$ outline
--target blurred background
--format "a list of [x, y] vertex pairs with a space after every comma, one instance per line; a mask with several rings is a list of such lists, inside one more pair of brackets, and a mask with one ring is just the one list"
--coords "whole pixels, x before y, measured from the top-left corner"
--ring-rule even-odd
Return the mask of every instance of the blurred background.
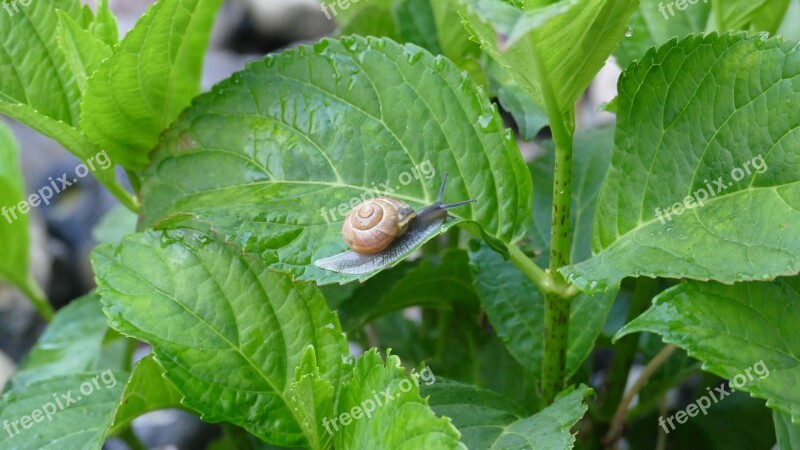
[[[136, 218], [118, 205], [115, 199], [92, 177], [86, 177], [55, 197], [49, 206], [42, 205], [30, 211], [31, 243], [31, 270], [53, 305], [58, 309], [94, 288], [94, 283], [88, 255], [98, 243], [115, 240], [123, 234], [134, 231]], [[261, 58], [266, 54], [336, 34], [336, 23], [321, 10], [319, 0], [228, 0], [220, 12], [205, 61], [203, 84], [204, 91], [242, 68], [248, 61]], [[44, 329], [44, 324], [26, 298], [14, 288], [0, 283], [0, 387], [4, 385]], [[203, 449], [221, 433], [217, 426], [206, 424], [189, 414], [171, 410], [150, 413], [134, 421], [135, 432], [149, 449]], [[22, 166], [28, 195], [48, 183], [48, 177], [55, 178], [65, 172], [72, 172], [79, 162], [58, 144], [17, 123], [1, 117], [12, 129], [21, 149]], [[616, 95], [616, 81], [621, 70], [610, 60], [582, 100], [577, 110], [579, 127], [584, 128], [612, 122], [613, 115], [598, 110]], [[110, 6], [118, 18], [121, 36], [128, 32], [153, 1], [149, 0], [110, 0]], [[533, 159], [540, 151], [536, 144], [519, 140], [525, 159]], [[105, 446], [109, 449], [126, 449], [124, 443], [111, 441]], [[510, 115], [504, 113], [509, 127], [516, 128]], [[141, 355], [147, 354], [148, 348], [141, 348]], [[94, 8], [94, 0], [84, 1]]]

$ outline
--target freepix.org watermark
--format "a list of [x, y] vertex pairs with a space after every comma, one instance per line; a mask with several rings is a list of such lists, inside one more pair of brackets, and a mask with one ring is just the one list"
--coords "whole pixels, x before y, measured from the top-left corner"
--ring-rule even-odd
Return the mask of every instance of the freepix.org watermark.
[[351, 198], [349, 202], [344, 202], [333, 208], [321, 208], [321, 213], [327, 224], [336, 222], [338, 218], [345, 218], [353, 208], [366, 199], [370, 199], [387, 196], [398, 190], [402, 186], [409, 185], [412, 181], [422, 179], [420, 178], [430, 179], [435, 176], [435, 171], [429, 159], [406, 171], [402, 172], [398, 177], [399, 184], [392, 187], [388, 181], [385, 183], [372, 183], [373, 189], [364, 192], [359, 196]]
[[30, 414], [26, 415], [14, 420], [3, 420], [3, 428], [12, 439], [24, 431], [31, 428], [36, 424], [44, 421], [51, 422], [54, 416], [97, 391], [101, 389], [101, 382], [106, 389], [111, 389], [118, 383], [112, 371], [108, 369], [98, 375], [83, 382], [79, 387], [79, 393], [74, 393], [72, 390], [65, 393], [52, 393], [53, 400], [45, 403], [39, 407], [32, 410]]
[[[753, 371], [762, 380], [769, 376], [769, 370], [762, 359], [746, 370], [742, 373], [738, 374], [729, 381], [729, 390], [722, 384], [716, 387], [712, 391], [711, 387], [707, 387], [708, 395], [704, 395], [689, 405], [684, 409], [666, 418], [659, 416], [659, 424], [667, 434], [676, 429], [673, 419], [679, 424], [685, 424], [689, 417], [695, 417], [700, 412], [707, 415], [707, 409], [711, 407], [713, 399], [714, 404], [735, 392], [737, 388], [742, 388], [750, 381], [754, 380]], [[666, 427], [669, 423], [669, 429]]]
[[[664, 2], [659, 2], [658, 7], [659, 12], [661, 12], [665, 20], [669, 20], [669, 18], [674, 17], [676, 14], [672, 7], [674, 7], [681, 11], [685, 11], [689, 5], [694, 5], [700, 2], [701, 0], [675, 0], [667, 3], [665, 8]], [[668, 17], [665, 10], [669, 10], [670, 16]], [[704, 3], [708, 3], [708, 0], [702, 0], [703, 4]]]
[[0, 0], [3, 7], [9, 16], [12, 16], [20, 11], [20, 6], [25, 7], [29, 6], [33, 0], [9, 0], [11, 1]]
[[[378, 407], [383, 407], [392, 401], [399, 397], [399, 395], [392, 395], [390, 387], [379, 393], [374, 390], [372, 391], [373, 397], [363, 400], [360, 405], [355, 406], [348, 412], [344, 412], [337, 416], [331, 419], [327, 418], [323, 418], [322, 423], [329, 434], [333, 435], [334, 430], [339, 432], [339, 427], [337, 421], [344, 427], [364, 417], [371, 418]], [[398, 388], [401, 393], [405, 393], [410, 391], [414, 385], [419, 386], [421, 380], [428, 386], [435, 383], [436, 378], [429, 366], [418, 372], [412, 369], [410, 378], [405, 378], [400, 381]]]
[[362, 1], [366, 2], [370, 0], [322, 0], [321, 3], [321, 10], [326, 16], [330, 20], [338, 15], [337, 6], [339, 11], [345, 10], [349, 8], [352, 4], [356, 4]]
[[111, 167], [112, 162], [104, 150], [86, 160], [86, 164], [81, 163], [76, 166], [74, 170], [74, 176], [71, 180], [66, 172], [59, 177], [48, 177], [49, 184], [42, 187], [35, 193], [29, 196], [17, 204], [10, 206], [4, 206], [0, 207], [0, 213], [9, 224], [18, 219], [19, 215], [28, 214], [31, 209], [37, 207], [41, 204], [49, 205], [53, 196], [64, 191], [77, 182], [82, 178], [86, 177], [91, 171], [100, 170], [105, 170]]
[[758, 173], [763, 173], [767, 171], [768, 167], [762, 156], [758, 155], [750, 160], [744, 162], [742, 168], [737, 167], [731, 170], [730, 176], [734, 182], [725, 183], [724, 176], [721, 176], [711, 182], [705, 178], [706, 186], [695, 191], [691, 195], [687, 195], [682, 201], [676, 203], [662, 211], [661, 208], [655, 208], [655, 213], [663, 225], [672, 220], [672, 215], [680, 216], [686, 211], [692, 209], [705, 206], [705, 201], [713, 197], [734, 185], [734, 183], [742, 180], [747, 175], [752, 175], [754, 171]]

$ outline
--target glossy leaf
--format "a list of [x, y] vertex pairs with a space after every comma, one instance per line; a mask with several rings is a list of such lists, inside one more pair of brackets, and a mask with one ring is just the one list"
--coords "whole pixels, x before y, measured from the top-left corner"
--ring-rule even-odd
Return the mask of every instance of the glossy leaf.
[[90, 80], [81, 109], [82, 130], [94, 141], [106, 149], [112, 160], [130, 170], [138, 171], [147, 164], [149, 151], [155, 146], [159, 135], [191, 101], [199, 91], [203, 57], [216, 13], [222, 0], [161, 0], [154, 4], [115, 48], [112, 56], [104, 61]]
[[306, 416], [297, 411], [309, 405], [296, 404], [292, 390], [296, 372], [307, 348], [313, 345], [321, 378], [337, 386], [348, 349], [337, 318], [328, 308], [322, 296], [312, 285], [292, 283], [287, 277], [270, 272], [258, 261], [245, 257], [234, 247], [195, 234], [176, 231], [130, 235], [116, 248], [106, 245], [95, 250], [93, 257], [100, 293], [112, 326], [121, 332], [153, 344], [156, 360], [166, 371], [166, 376], [184, 396], [183, 404], [202, 413], [202, 419], [211, 422], [225, 421], [244, 427], [268, 443], [289, 446], [313, 442], [302, 422]]
[[385, 363], [375, 350], [370, 350], [358, 359], [350, 379], [344, 383], [336, 403], [337, 421], [325, 426], [334, 433], [335, 448], [371, 449], [388, 448], [402, 450], [423, 449], [467, 449], [459, 440], [459, 433], [448, 418], [436, 418], [426, 401], [420, 397], [419, 384], [436, 381], [434, 375], [432, 379], [425, 373], [425, 379], [405, 375], [398, 356], [388, 355]]
[[649, 331], [662, 335], [664, 341], [676, 344], [704, 363], [702, 368], [733, 381], [735, 389], [749, 392], [755, 397], [767, 399], [767, 405], [792, 416], [796, 422], [800, 416], [800, 394], [795, 387], [800, 379], [800, 365], [796, 356], [800, 341], [794, 327], [800, 317], [800, 281], [797, 277], [766, 283], [759, 282], [741, 283], [730, 286], [709, 282], [686, 281], [657, 296], [652, 307], [618, 333], [617, 338], [633, 332]]
[[795, 106], [800, 99], [800, 53], [794, 44], [741, 34], [698, 36], [667, 44], [624, 72], [619, 84], [618, 121], [611, 168], [599, 195], [593, 239], [594, 258], [560, 270], [580, 288], [590, 292], [616, 286], [625, 276], [682, 277], [728, 283], [746, 280], [767, 280], [800, 272], [800, 240], [796, 239], [800, 217], [800, 175], [797, 148], [800, 143], [800, 114]]
[[[544, 6], [528, 5], [522, 9], [501, 0], [456, 0], [467, 29], [481, 43], [481, 47], [510, 74], [533, 101], [541, 106], [545, 107], [544, 90], [548, 84], [552, 89], [559, 108], [564, 112], [583, 93], [625, 33], [628, 19], [635, 9], [637, 0], [564, 0]], [[543, 67], [537, 67], [534, 51], [540, 53]]]
[[[353, 37], [341, 41], [329, 40], [274, 55], [252, 65], [199, 98], [165, 135], [154, 155], [154, 161], [145, 174], [143, 214], [145, 223], [161, 228], [190, 227], [219, 234], [248, 253], [257, 255], [274, 270], [291, 273], [295, 278], [325, 283], [350, 281], [358, 277], [335, 273], [313, 266], [313, 261], [345, 251], [340, 226], [349, 210], [362, 199], [377, 195], [392, 195], [417, 209], [434, 203], [443, 174], [449, 173], [444, 202], [477, 198], [477, 202], [450, 210], [455, 219], [441, 227], [442, 231], [463, 220], [501, 242], [512, 242], [520, 238], [529, 219], [530, 179], [512, 135], [505, 130], [495, 108], [469, 79], [446, 59], [433, 56], [416, 46], [401, 46], [391, 41]], [[364, 280], [374, 273], [358, 276]], [[414, 252], [420, 243], [403, 255]]]
[[[538, 378], [540, 373], [543, 356], [544, 318], [544, 298], [532, 282], [513, 265], [484, 245], [475, 247], [473, 243], [473, 249], [470, 255], [475, 271], [474, 284], [486, 312], [500, 339], [515, 358]], [[566, 362], [566, 372], [568, 377], [572, 375], [591, 352], [597, 337], [602, 332], [603, 326], [616, 294], [614, 290], [591, 297], [585, 294], [581, 294], [573, 300], [570, 313], [569, 332]]]

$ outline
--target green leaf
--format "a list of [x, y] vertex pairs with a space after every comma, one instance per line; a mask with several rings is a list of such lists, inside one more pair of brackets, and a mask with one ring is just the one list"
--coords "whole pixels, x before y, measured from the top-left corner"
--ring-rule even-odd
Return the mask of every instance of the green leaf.
[[473, 288], [468, 256], [464, 250], [453, 250], [445, 253], [440, 264], [434, 265], [429, 261], [424, 261], [414, 268], [405, 268], [406, 264], [400, 266], [396, 269], [379, 274], [359, 287], [348, 300], [339, 305], [344, 330], [356, 330], [376, 318], [410, 306], [422, 306], [449, 309], [456, 308], [478, 310], [479, 300]]
[[333, 412], [334, 387], [330, 381], [324, 379], [317, 365], [314, 348], [309, 346], [305, 350], [301, 364], [295, 374], [295, 380], [290, 389], [293, 403], [299, 406], [297, 410], [299, 421], [309, 441], [310, 449], [322, 449], [331, 448], [332, 434], [327, 432], [322, 420]]
[[[671, 38], [682, 38], [689, 34], [702, 32], [705, 30], [711, 14], [711, 2], [698, 2], [682, 11], [678, 10], [674, 3], [666, 2], [662, 0], [640, 0], [640, 5], [631, 17], [629, 23], [632, 34], [623, 38], [615, 52], [618, 64], [624, 69], [635, 60], [640, 60], [651, 47], [660, 46], [667, 43]], [[672, 5], [674, 15], [669, 12], [668, 5]]]
[[442, 54], [443, 52], [438, 40], [437, 31], [437, 24], [434, 15], [433, 5], [432, 7], [430, 0], [396, 0], [392, 7], [392, 14], [395, 22], [398, 28], [398, 34], [402, 42], [412, 43], [424, 48], [434, 54]]
[[81, 108], [82, 130], [94, 141], [107, 150], [112, 160], [129, 170], [140, 171], [148, 162], [148, 153], [157, 143], [159, 134], [173, 121], [199, 91], [203, 57], [216, 13], [222, 0], [161, 0], [154, 4], [115, 48], [112, 56], [104, 61], [90, 79]]
[[462, 220], [505, 244], [520, 239], [530, 215], [530, 179], [514, 139], [483, 92], [450, 62], [411, 45], [401, 46], [389, 40], [353, 37], [339, 41], [326, 39], [312, 46], [287, 51], [253, 64], [198, 99], [164, 136], [145, 175], [142, 191], [144, 223], [162, 228], [184, 226], [221, 234], [250, 254], [258, 255], [272, 269], [293, 274], [297, 278], [325, 283], [353, 281], [357, 276], [329, 272], [313, 265], [314, 261], [346, 250], [340, 226], [350, 208], [363, 199], [387, 193], [418, 209], [434, 203], [443, 173], [449, 173], [445, 202], [476, 198], [478, 202], [450, 210], [455, 219], [441, 227], [442, 232]]
[[737, 390], [749, 391], [755, 397], [767, 399], [767, 406], [788, 414], [796, 421], [800, 418], [800, 393], [795, 388], [800, 380], [800, 366], [796, 354], [800, 344], [795, 325], [800, 318], [800, 278], [790, 278], [768, 283], [755, 282], [735, 284], [731, 286], [710, 282], [687, 281], [664, 292], [655, 298], [651, 308], [620, 331], [616, 338], [635, 332], [648, 331], [660, 334], [664, 340], [685, 349], [690, 355], [702, 361], [704, 369], [731, 380]]
[[[484, 245], [472, 249], [470, 254], [475, 274], [474, 284], [485, 310], [500, 339], [515, 358], [538, 378], [540, 374], [543, 354], [544, 318], [544, 298], [530, 280], [512, 264]], [[597, 337], [602, 331], [604, 323], [616, 295], [614, 290], [592, 297], [582, 293], [573, 300], [570, 314], [566, 369], [568, 377], [572, 375], [591, 352]]]
[[333, 432], [335, 448], [370, 449], [386, 448], [397, 449], [467, 449], [459, 440], [459, 434], [448, 418], [437, 418], [424, 399], [420, 397], [419, 384], [433, 382], [427, 372], [421, 373], [419, 378], [413, 375], [406, 377], [397, 356], [387, 355], [386, 365], [374, 349], [362, 355], [357, 362], [350, 380], [344, 383], [336, 404], [337, 415], [324, 422], [327, 429]]
[[695, 36], [665, 45], [625, 71], [620, 81], [617, 129], [611, 167], [599, 195], [593, 238], [594, 258], [559, 270], [587, 293], [615, 286], [626, 276], [681, 277], [729, 283], [746, 280], [767, 280], [800, 272], [800, 245], [795, 224], [800, 223], [800, 173], [797, 169], [796, 149], [800, 143], [800, 115], [794, 106], [800, 101], [800, 54], [794, 44], [742, 35]]
[[[585, 90], [625, 33], [628, 19], [637, 6], [637, 0], [564, 0], [541, 7], [531, 6], [521, 9], [501, 0], [454, 0], [471, 34], [481, 43], [481, 47], [510, 74], [533, 101], [541, 106], [545, 106], [544, 91], [549, 84], [560, 109], [566, 111]], [[535, 65], [534, 51], [541, 56], [543, 67]]]
[[245, 257], [234, 247], [191, 233], [179, 232], [149, 233], [128, 235], [118, 247], [101, 246], [93, 254], [93, 261], [104, 306], [112, 327], [125, 334], [153, 344], [156, 361], [166, 370], [166, 376], [184, 396], [183, 404], [202, 413], [205, 421], [216, 422], [226, 421], [243, 427], [267, 442], [285, 446], [306, 445], [310, 440], [301, 423], [308, 405], [296, 405], [291, 387], [303, 355], [309, 346], [314, 346], [321, 378], [337, 387], [348, 352], [348, 347], [337, 318], [328, 308], [322, 295], [310, 284], [292, 284], [287, 277], [270, 272], [258, 261]]
[[465, 443], [468, 448], [479, 449], [488, 449], [496, 438], [502, 434], [507, 425], [526, 416], [525, 411], [522, 407], [511, 400], [492, 391], [454, 381], [438, 378], [435, 384], [420, 386], [423, 395], [429, 396], [429, 405], [438, 416], [449, 417], [461, 433], [461, 441]]
[[59, 46], [65, 54], [73, 76], [82, 92], [86, 90], [88, 77], [97, 69], [101, 61], [111, 55], [111, 49], [108, 45], [88, 31], [83, 29], [75, 20], [62, 11], [58, 11], [59, 25], [57, 30]]
[[793, 423], [790, 417], [777, 411], [773, 411], [773, 416], [776, 438], [777, 436], [777, 444], [781, 450], [792, 450], [800, 447], [800, 425]]
[[0, 259], [0, 277], [18, 285], [24, 285], [29, 278], [28, 267], [29, 236], [28, 227], [28, 214], [22, 214], [17, 205], [25, 199], [24, 181], [21, 171], [18, 146], [11, 131], [4, 124], [0, 122], [0, 199], [2, 199], [2, 218], [0, 218], [0, 245], [3, 255]]
[[83, 11], [79, 0], [55, 0], [50, 2], [32, 1], [25, 7], [18, 2], [11, 2], [7, 5], [13, 14], [4, 9], [0, 15], [0, 71], [0, 111], [26, 124], [25, 116], [16, 116], [10, 106], [23, 105], [49, 119], [77, 127], [79, 117], [80, 89], [72, 73], [66, 57], [59, 47], [57, 42], [58, 10], [80, 23]]
[[22, 450], [38, 450], [75, 449], [100, 450], [106, 438], [106, 432], [110, 426], [128, 373], [107, 370], [98, 374], [89, 372], [55, 376], [28, 384], [23, 391], [8, 391], [0, 400], [0, 422], [10, 425], [0, 435], [0, 447]]
[[431, 403], [438, 415], [448, 413], [453, 418], [453, 422], [463, 434], [463, 440], [470, 448], [498, 450], [551, 449], [572, 449], [576, 437], [570, 430], [586, 412], [587, 406], [583, 400], [592, 394], [592, 390], [584, 385], [569, 389], [561, 393], [553, 404], [532, 416], [524, 418], [518, 418], [522, 412], [509, 400], [487, 391], [468, 386], [454, 386], [450, 383], [425, 389], [431, 394]]
[[789, 6], [791, 0], [712, 0], [714, 11], [715, 26], [718, 31], [737, 30], [762, 31], [773, 33], [778, 29]]
[[108, 6], [108, 0], [98, 0], [97, 9], [94, 19], [88, 28], [92, 35], [110, 47], [115, 46], [119, 40], [119, 32], [116, 18], [110, 10]]
[[92, 293], [73, 301], [59, 311], [55, 318], [39, 339], [35, 347], [29, 352], [12, 381], [12, 387], [16, 390], [24, 390], [28, 384], [41, 380], [58, 376], [99, 371], [109, 368], [100, 365], [105, 338], [109, 330], [105, 317], [102, 312], [99, 297]]
[[113, 425], [108, 434], [113, 434], [129, 424], [135, 418], [149, 412], [162, 409], [177, 408], [181, 407], [182, 396], [171, 382], [163, 376], [164, 370], [155, 360], [151, 354], [140, 360], [134, 368], [130, 379], [121, 395], [121, 399], [114, 418]]

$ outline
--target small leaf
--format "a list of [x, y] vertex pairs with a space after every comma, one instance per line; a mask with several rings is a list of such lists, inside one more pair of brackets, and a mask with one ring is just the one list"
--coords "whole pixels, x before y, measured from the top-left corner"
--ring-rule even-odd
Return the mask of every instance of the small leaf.
[[181, 406], [182, 395], [178, 392], [174, 385], [163, 376], [164, 370], [155, 360], [151, 354], [140, 360], [134, 368], [130, 379], [121, 395], [121, 399], [114, 418], [113, 425], [108, 434], [113, 434], [129, 424], [135, 418], [149, 412], [164, 409], [177, 408]]
[[102, 60], [111, 55], [111, 48], [102, 41], [80, 26], [77, 22], [64, 12], [58, 10], [59, 20], [59, 25], [57, 30], [59, 46], [65, 54], [73, 76], [82, 92], [87, 88], [87, 79], [97, 68]]
[[513, 78], [494, 61], [490, 59], [487, 63], [487, 68], [490, 90], [494, 92], [501, 106], [513, 116], [522, 138], [526, 141], [532, 141], [542, 129], [548, 125], [548, 119], [546, 111], [532, 100]]
[[27, 385], [36, 381], [57, 376], [100, 371], [109, 367], [100, 367], [102, 351], [109, 328], [100, 306], [99, 296], [92, 293], [71, 302], [71, 303], [60, 310], [54, 319], [39, 339], [35, 347], [29, 352], [12, 381], [12, 387], [16, 390], [24, 390]]
[[470, 448], [498, 450], [549, 449], [572, 449], [576, 438], [570, 430], [581, 418], [588, 408], [584, 401], [593, 391], [589, 388], [583, 385], [563, 391], [553, 404], [530, 417], [520, 418], [523, 413], [514, 403], [496, 394], [475, 387], [450, 383], [446, 383], [440, 386], [436, 385], [423, 390], [431, 395], [431, 405], [438, 414], [448, 414], [463, 435], [463, 440]]
[[149, 232], [127, 236], [118, 247], [101, 246], [93, 254], [93, 262], [105, 311], [113, 327], [121, 332], [152, 344], [157, 362], [166, 370], [166, 376], [184, 396], [183, 404], [202, 413], [202, 419], [211, 422], [225, 421], [244, 427], [260, 438], [275, 445], [292, 446], [305, 445], [313, 441], [302, 421], [307, 415], [309, 405], [295, 405], [291, 389], [297, 369], [307, 348], [313, 345], [321, 378], [337, 387], [348, 353], [347, 343], [335, 315], [328, 308], [322, 295], [310, 284], [292, 284], [287, 277], [270, 272], [260, 262], [245, 257], [236, 248], [190, 232]]
[[794, 325], [800, 320], [800, 278], [790, 278], [768, 283], [756, 282], [740, 283], [730, 286], [709, 282], [686, 281], [664, 292], [655, 298], [653, 306], [621, 330], [614, 339], [635, 332], [648, 331], [660, 334], [664, 340], [684, 348], [690, 355], [702, 361], [704, 369], [731, 380], [737, 390], [749, 391], [755, 397], [767, 399], [767, 406], [788, 414], [796, 421], [800, 418], [800, 393], [795, 388], [800, 380], [800, 362], [796, 354], [800, 344]]
[[773, 34], [778, 28], [790, 4], [790, 0], [712, 0], [717, 30], [722, 31], [734, 30], [765, 31]]
[[590, 292], [616, 286], [624, 276], [680, 277], [729, 283], [750, 280], [767, 280], [800, 272], [800, 242], [798, 235], [800, 189], [797, 148], [800, 143], [800, 114], [795, 106], [800, 100], [800, 55], [795, 44], [738, 34], [695, 36], [665, 45], [625, 71], [619, 85], [618, 119], [612, 164], [599, 195], [593, 238], [594, 258], [559, 270], [581, 289]]
[[459, 441], [459, 434], [448, 418], [436, 418], [433, 412], [419, 393], [419, 383], [426, 381], [413, 375], [405, 377], [398, 356], [388, 355], [385, 363], [374, 349], [362, 355], [357, 362], [350, 380], [344, 383], [336, 404], [337, 415], [324, 421], [325, 427], [334, 434], [335, 448], [370, 449], [467, 449]]
[[222, 0], [160, 0], [152, 6], [120, 43], [115, 47], [113, 55], [102, 63], [97, 71], [90, 79], [81, 108], [82, 130], [95, 142], [107, 150], [112, 160], [129, 170], [140, 171], [148, 162], [148, 153], [156, 145], [159, 135], [179, 114], [199, 91], [203, 57], [217, 10]]
[[88, 28], [92, 35], [110, 47], [115, 46], [119, 40], [119, 32], [116, 18], [110, 10], [108, 6], [108, 0], [99, 0], [97, 4], [97, 10], [94, 19]]
[[[449, 173], [443, 201], [450, 202], [476, 198], [477, 202], [450, 210], [455, 219], [442, 225], [441, 232], [462, 221], [506, 244], [520, 238], [529, 219], [531, 182], [515, 141], [482, 91], [449, 61], [411, 45], [402, 46], [385, 39], [350, 37], [340, 41], [330, 40], [273, 55], [253, 64], [196, 101], [164, 136], [145, 175], [142, 192], [144, 223], [162, 228], [187, 227], [213, 232], [263, 260], [271, 269], [292, 274], [296, 279], [330, 283], [366, 279], [380, 269], [359, 276], [334, 273], [315, 266], [313, 262], [346, 250], [340, 225], [351, 208], [363, 199], [384, 195], [394, 196], [417, 209], [434, 203], [443, 174]], [[404, 258], [420, 247], [420, 243], [402, 253]]]

